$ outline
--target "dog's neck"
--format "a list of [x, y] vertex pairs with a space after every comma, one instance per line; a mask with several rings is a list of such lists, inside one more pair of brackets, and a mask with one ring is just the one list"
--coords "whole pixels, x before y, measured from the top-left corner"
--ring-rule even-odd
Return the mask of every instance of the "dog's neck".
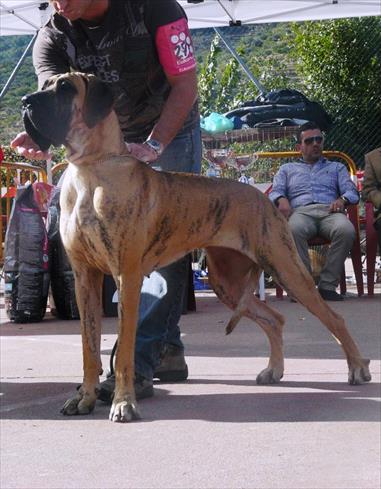
[[73, 124], [72, 128], [67, 136], [67, 140], [65, 144], [66, 150], [66, 156], [69, 162], [77, 166], [94, 164], [96, 162], [102, 161], [112, 156], [116, 156], [128, 153], [115, 111], [111, 111], [111, 113], [97, 124], [97, 140], [90, 136], [92, 130], [82, 121], [77, 124]]

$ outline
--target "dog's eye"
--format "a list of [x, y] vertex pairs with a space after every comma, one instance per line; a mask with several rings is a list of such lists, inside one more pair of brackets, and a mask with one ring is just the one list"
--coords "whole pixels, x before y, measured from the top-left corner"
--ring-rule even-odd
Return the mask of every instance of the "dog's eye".
[[71, 83], [70, 82], [66, 80], [63, 80], [59, 82], [58, 85], [59, 90], [66, 92], [73, 91], [73, 87]]

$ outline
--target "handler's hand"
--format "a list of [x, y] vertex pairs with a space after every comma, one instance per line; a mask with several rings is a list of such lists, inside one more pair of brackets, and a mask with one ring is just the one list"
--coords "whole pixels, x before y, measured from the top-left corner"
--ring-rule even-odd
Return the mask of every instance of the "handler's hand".
[[279, 211], [283, 214], [286, 219], [288, 219], [292, 213], [292, 209], [289, 203], [288, 199], [287, 199], [283, 197], [278, 200], [278, 207]]
[[132, 156], [141, 161], [146, 163], [150, 163], [154, 161], [158, 158], [158, 154], [151, 148], [147, 145], [143, 143], [144, 144], [131, 143], [127, 143], [127, 148], [131, 156]]
[[48, 151], [43, 152], [39, 147], [26, 132], [21, 132], [11, 141], [10, 146], [16, 149], [19, 154], [29, 159], [41, 160], [48, 159], [52, 156]]

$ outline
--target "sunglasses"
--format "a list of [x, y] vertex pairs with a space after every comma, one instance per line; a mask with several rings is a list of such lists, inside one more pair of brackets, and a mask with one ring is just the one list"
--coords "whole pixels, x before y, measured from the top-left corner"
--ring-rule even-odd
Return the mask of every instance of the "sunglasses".
[[323, 141], [323, 137], [321, 136], [315, 136], [304, 139], [303, 141], [306, 145], [310, 145], [315, 142], [318, 144], [321, 144]]

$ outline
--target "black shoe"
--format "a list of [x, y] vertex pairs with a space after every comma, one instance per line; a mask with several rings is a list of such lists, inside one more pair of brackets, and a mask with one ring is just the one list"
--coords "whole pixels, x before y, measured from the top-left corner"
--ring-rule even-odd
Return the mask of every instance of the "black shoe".
[[188, 368], [184, 356], [184, 350], [177, 346], [171, 344], [167, 344], [164, 348], [160, 364], [155, 371], [153, 377], [159, 379], [164, 382], [174, 382], [183, 381], [187, 379], [188, 375]]
[[339, 294], [335, 291], [333, 290], [321, 289], [319, 288], [318, 290], [322, 298], [327, 301], [342, 301], [344, 300], [343, 296]]
[[[139, 400], [150, 397], [154, 396], [153, 381], [149, 380], [137, 373], [136, 372], [135, 377], [134, 386], [136, 399]], [[114, 395], [115, 383], [115, 377], [116, 376], [112, 375], [101, 383], [98, 395], [98, 399], [108, 404], [111, 404]]]
[[152, 397], [154, 394], [153, 381], [152, 379], [150, 380], [141, 375], [137, 373], [136, 372], [135, 377], [134, 386], [136, 399], [139, 400], [146, 398]]

